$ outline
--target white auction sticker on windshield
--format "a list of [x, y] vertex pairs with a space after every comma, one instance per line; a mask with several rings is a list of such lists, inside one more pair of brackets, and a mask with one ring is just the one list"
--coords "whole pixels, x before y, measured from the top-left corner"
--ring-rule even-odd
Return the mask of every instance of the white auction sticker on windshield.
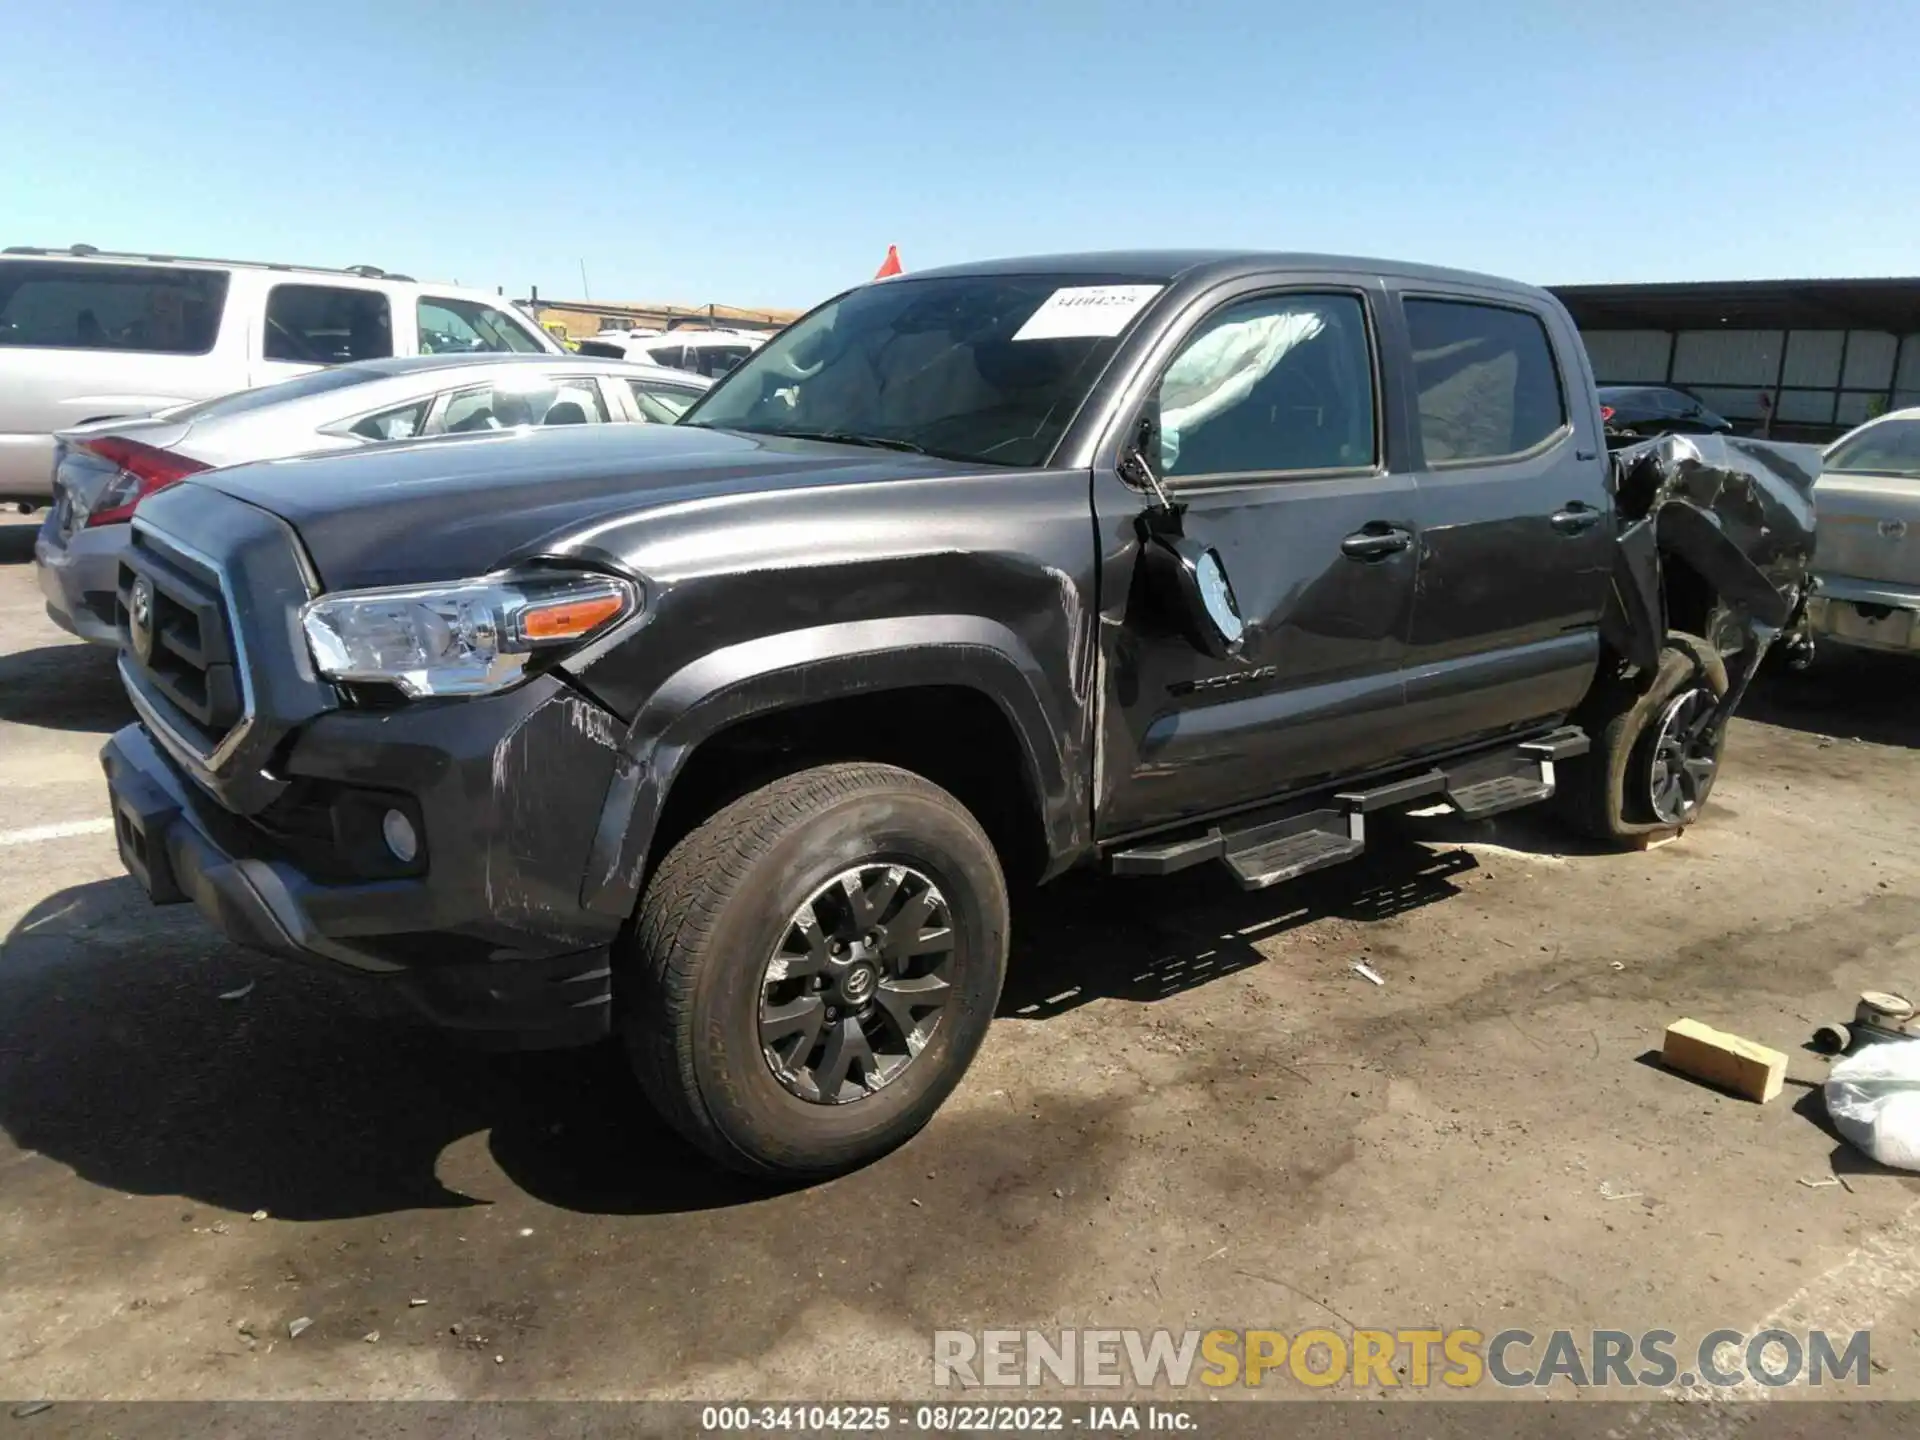
[[1132, 318], [1164, 288], [1158, 285], [1110, 285], [1061, 288], [1053, 292], [1011, 338], [1016, 341], [1044, 339], [1112, 337], [1118, 335]]

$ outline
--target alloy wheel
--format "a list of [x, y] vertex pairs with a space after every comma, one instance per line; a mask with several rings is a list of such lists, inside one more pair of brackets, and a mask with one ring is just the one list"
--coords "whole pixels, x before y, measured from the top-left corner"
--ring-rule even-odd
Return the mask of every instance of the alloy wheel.
[[922, 872], [899, 864], [875, 863], [846, 870], [826, 883], [795, 911], [763, 973], [759, 1011], [760, 1042], [769, 1067], [790, 1093], [816, 1104], [844, 1104], [864, 1098], [897, 1079], [932, 1039], [950, 995], [955, 948], [950, 907], [938, 887]]
[[1662, 712], [1652, 747], [1648, 786], [1649, 803], [1656, 818], [1665, 824], [1681, 825], [1690, 821], [1704, 801], [1717, 772], [1718, 739], [1707, 722], [1718, 701], [1710, 690], [1697, 686], [1676, 696]]

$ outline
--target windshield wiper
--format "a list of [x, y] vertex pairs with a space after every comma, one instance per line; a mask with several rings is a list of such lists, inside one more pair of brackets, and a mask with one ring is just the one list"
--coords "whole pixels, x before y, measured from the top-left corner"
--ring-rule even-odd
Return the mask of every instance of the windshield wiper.
[[920, 444], [904, 439], [839, 430], [814, 430], [776, 429], [756, 432], [763, 434], [864, 446], [921, 454], [929, 453]]

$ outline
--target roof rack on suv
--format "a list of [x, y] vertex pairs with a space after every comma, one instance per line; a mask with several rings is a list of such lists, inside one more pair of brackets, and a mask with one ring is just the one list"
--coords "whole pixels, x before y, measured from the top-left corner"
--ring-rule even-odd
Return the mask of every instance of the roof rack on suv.
[[181, 263], [219, 265], [271, 270], [353, 275], [362, 278], [412, 282], [414, 277], [363, 264], [344, 267], [325, 267], [287, 263], [251, 261], [150, 253], [104, 251], [88, 244], [76, 244], [65, 248], [26, 246], [8, 246], [0, 253], [7, 255], [54, 256], [147, 261], [158, 263]]

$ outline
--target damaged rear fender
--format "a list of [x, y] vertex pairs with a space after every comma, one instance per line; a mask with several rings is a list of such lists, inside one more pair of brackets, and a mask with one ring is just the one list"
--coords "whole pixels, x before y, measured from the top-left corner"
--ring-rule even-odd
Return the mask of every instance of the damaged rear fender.
[[1685, 562], [1753, 630], [1776, 631], [1790, 622], [1806, 593], [1815, 533], [1813, 486], [1818, 473], [1818, 453], [1809, 447], [1722, 436], [1668, 436], [1613, 452], [1613, 483], [1621, 524], [1602, 635], [1617, 652], [1642, 670], [1655, 666], [1667, 628], [1668, 556]]

